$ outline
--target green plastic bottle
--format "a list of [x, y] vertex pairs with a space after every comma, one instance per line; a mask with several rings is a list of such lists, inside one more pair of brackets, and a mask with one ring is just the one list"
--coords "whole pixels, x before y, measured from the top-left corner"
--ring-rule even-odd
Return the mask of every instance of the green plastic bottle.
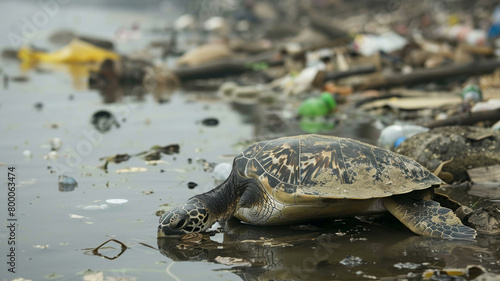
[[481, 101], [483, 97], [482, 94], [481, 88], [478, 85], [474, 84], [469, 84], [463, 88], [461, 95], [463, 100], [466, 102], [468, 101], [472, 101], [476, 102]]
[[328, 114], [332, 110], [336, 107], [336, 102], [332, 95], [328, 92], [324, 92], [321, 96], [307, 99], [300, 105], [298, 109], [298, 113], [300, 116], [311, 117], [324, 116]]

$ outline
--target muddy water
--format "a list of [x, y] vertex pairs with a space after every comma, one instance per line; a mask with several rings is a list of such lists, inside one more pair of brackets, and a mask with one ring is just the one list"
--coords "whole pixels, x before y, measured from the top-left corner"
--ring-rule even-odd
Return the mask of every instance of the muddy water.
[[[262, 117], [265, 110], [259, 105], [240, 105], [220, 100], [212, 93], [177, 91], [160, 103], [153, 95], [135, 96], [117, 96], [112, 104], [99, 92], [85, 88], [85, 76], [63, 67], [45, 66], [23, 72], [16, 61], [2, 60], [2, 74], [13, 77], [26, 74], [28, 82], [11, 82], [0, 90], [0, 183], [7, 187], [7, 169], [14, 165], [17, 187], [15, 217], [17, 221], [15, 232], [15, 273], [7, 272], [6, 259], [8, 236], [5, 226], [0, 232], [1, 258], [0, 273], [1, 279], [62, 280], [263, 280], [276, 279], [299, 280], [358, 280], [394, 277], [420, 279], [424, 271], [479, 265], [496, 274], [500, 274], [499, 238], [481, 236], [475, 243], [427, 239], [415, 236], [390, 217], [384, 216], [368, 222], [354, 219], [330, 220], [295, 226], [269, 227], [252, 227], [232, 220], [225, 233], [205, 234], [200, 241], [181, 241], [177, 239], [156, 239], [158, 217], [154, 214], [161, 204], [177, 205], [191, 196], [209, 190], [216, 184], [201, 160], [213, 163], [229, 162], [250, 140], [267, 136], [301, 133], [300, 125]], [[120, 25], [130, 24], [132, 17], [140, 21], [146, 18], [145, 11], [134, 12], [110, 8], [80, 7], [67, 4], [40, 33], [40, 38], [52, 28], [64, 26], [92, 34], [111, 36]], [[100, 158], [126, 153], [132, 155], [148, 150], [155, 145], [166, 146], [173, 144], [181, 146], [179, 153], [164, 156], [153, 165], [136, 156], [125, 162], [108, 164], [107, 170], [100, 168], [104, 163]], [[353, 137], [372, 142], [377, 132], [364, 118], [357, 118], [354, 123], [341, 125], [326, 133]], [[9, 9], [0, 9], [7, 24], [25, 15], [30, 15], [38, 9], [28, 2], [13, 2], [0, 3]], [[114, 115], [116, 120], [107, 131], [100, 131], [91, 121], [97, 111], [106, 111]], [[486, 204], [488, 199], [470, 195], [466, 189], [448, 191], [466, 205]], [[64, 191], [58, 187], [58, 175], [70, 176], [78, 182], [77, 188]], [[0, 218], [2, 225], [7, 224], [7, 191], [2, 187]], [[51, 152], [51, 141], [54, 137], [63, 142], [55, 154]], [[215, 117], [219, 122], [217, 126], [204, 126], [202, 120]], [[122, 42], [121, 48], [134, 49], [141, 42]], [[107, 199], [127, 199], [123, 204], [107, 203]], [[97, 250], [95, 248], [110, 239], [115, 239], [124, 245], [111, 241]], [[9, 46], [8, 40], [0, 35], [2, 46]], [[193, 189], [188, 189], [188, 181], [199, 184]]]

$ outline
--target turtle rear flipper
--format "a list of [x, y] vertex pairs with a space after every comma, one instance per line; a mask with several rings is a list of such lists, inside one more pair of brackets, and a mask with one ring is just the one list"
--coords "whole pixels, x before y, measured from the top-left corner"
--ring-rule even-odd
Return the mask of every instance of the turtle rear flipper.
[[475, 230], [462, 224], [461, 220], [449, 209], [443, 207], [437, 202], [430, 200], [415, 201], [405, 197], [389, 197], [384, 199], [384, 205], [387, 210], [411, 230], [417, 234], [430, 237], [470, 240], [474, 240], [476, 236]]

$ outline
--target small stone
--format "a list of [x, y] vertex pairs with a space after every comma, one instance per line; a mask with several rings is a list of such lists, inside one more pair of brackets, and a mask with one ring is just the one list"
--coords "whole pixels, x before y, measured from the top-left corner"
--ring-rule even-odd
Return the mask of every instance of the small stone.
[[194, 189], [198, 184], [197, 184], [193, 182], [189, 182], [188, 184], [188, 188], [190, 189]]
[[202, 124], [206, 126], [217, 126], [219, 123], [218, 119], [214, 118], [207, 118], [203, 120], [202, 119]]

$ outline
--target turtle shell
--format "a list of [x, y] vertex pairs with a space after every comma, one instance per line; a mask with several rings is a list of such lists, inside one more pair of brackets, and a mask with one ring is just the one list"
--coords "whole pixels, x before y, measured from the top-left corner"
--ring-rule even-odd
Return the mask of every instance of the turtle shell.
[[258, 179], [269, 194], [279, 201], [286, 204], [306, 204], [317, 203], [323, 200], [344, 198], [357, 199], [380, 198], [429, 188], [443, 183], [440, 179], [416, 162], [406, 157], [381, 148], [350, 139], [331, 136], [311, 135], [286, 137], [268, 141], [259, 142], [249, 147], [235, 158], [235, 167], [241, 176]]

